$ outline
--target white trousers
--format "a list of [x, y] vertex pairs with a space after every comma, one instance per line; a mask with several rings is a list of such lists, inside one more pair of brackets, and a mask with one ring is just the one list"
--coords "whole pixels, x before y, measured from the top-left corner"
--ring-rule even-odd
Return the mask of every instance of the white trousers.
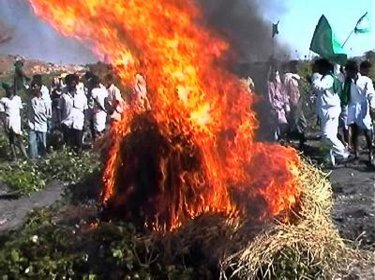
[[98, 111], [100, 112], [96, 112], [94, 116], [94, 128], [96, 132], [102, 132], [104, 131], [106, 127], [107, 113], [103, 111]]
[[319, 110], [319, 114], [321, 125], [320, 123], [321, 128], [322, 140], [329, 146], [331, 150], [331, 154], [333, 154], [336, 158], [340, 159], [347, 158], [348, 154], [345, 149], [345, 147], [341, 141], [337, 137], [338, 132], [339, 118], [341, 112], [341, 108], [332, 107], [324, 110]]

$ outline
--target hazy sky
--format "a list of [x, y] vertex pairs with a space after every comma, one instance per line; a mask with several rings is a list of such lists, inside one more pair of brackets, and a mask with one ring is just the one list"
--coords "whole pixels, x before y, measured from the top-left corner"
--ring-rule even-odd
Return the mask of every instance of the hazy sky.
[[270, 20], [275, 21], [280, 20], [279, 29], [280, 33], [278, 40], [287, 41], [293, 50], [297, 50], [300, 56], [309, 54], [309, 46], [317, 23], [322, 14], [326, 16], [332, 28], [342, 43], [343, 43], [351, 31], [355, 26], [359, 18], [367, 11], [369, 12], [372, 26], [372, 32], [367, 34], [353, 34], [349, 40], [345, 47], [349, 55], [359, 55], [368, 50], [375, 49], [375, 0], [285, 0], [286, 11], [282, 15], [272, 14], [265, 11], [265, 16]]
[[19, 54], [28, 57], [46, 60], [46, 61], [59, 63], [61, 62], [78, 64], [96, 60], [87, 47], [73, 39], [68, 39], [59, 34], [50, 26], [46, 23], [39, 20], [33, 13], [27, 0], [0, 0], [0, 20], [7, 25], [12, 37], [12, 39], [4, 43], [0, 44], [0, 54]]
[[[249, 0], [261, 3], [263, 11], [263, 17], [270, 21], [270, 30], [271, 23], [280, 20], [279, 30], [280, 34], [277, 39], [290, 45], [291, 51], [297, 50], [300, 57], [309, 54], [309, 46], [316, 25], [321, 15], [325, 14], [338, 38], [343, 42], [354, 27], [357, 21], [367, 10], [370, 14], [373, 29], [370, 34], [353, 35], [346, 46], [347, 51], [349, 55], [358, 55], [375, 48], [375, 0], [277, 0], [265, 2], [261, 0]], [[45, 23], [36, 18], [32, 13], [26, 0], [0, 0], [0, 20], [8, 24], [12, 31], [13, 39], [5, 44], [0, 44], [0, 54], [19, 54], [55, 62], [64, 62], [74, 63], [96, 60], [86, 47], [72, 39], [65, 39]], [[267, 6], [267, 2], [272, 3], [272, 7]]]

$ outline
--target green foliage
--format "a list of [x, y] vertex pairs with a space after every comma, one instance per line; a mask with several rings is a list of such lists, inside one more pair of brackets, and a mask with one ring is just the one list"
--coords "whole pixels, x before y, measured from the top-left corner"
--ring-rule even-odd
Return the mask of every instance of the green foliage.
[[[0, 275], [9, 279], [132, 279], [167, 279], [174, 280], [219, 279], [219, 264], [212, 265], [212, 258], [200, 254], [195, 243], [186, 243], [181, 247], [175, 242], [168, 243], [164, 237], [137, 231], [132, 224], [119, 222], [103, 223], [94, 222], [89, 226], [78, 225], [67, 221], [55, 222], [59, 209], [41, 209], [33, 213], [29, 218], [23, 230], [10, 236], [2, 245], [0, 251]], [[321, 264], [305, 249], [289, 247], [279, 252], [273, 259], [271, 264], [264, 267], [258, 275], [258, 279], [279, 279], [283, 280], [294, 279], [301, 280], [314, 279], [323, 279]]]
[[2, 132], [0, 135], [0, 160], [6, 160], [8, 159], [10, 155], [9, 154], [9, 143], [7, 138]]
[[323, 275], [323, 271], [319, 264], [314, 261], [314, 257], [308, 252], [304, 250], [301, 252], [295, 248], [290, 247], [280, 251], [278, 255], [274, 258], [271, 265], [262, 269], [258, 279], [268, 279], [287, 280], [291, 279], [300, 280], [313, 280], [324, 279]]
[[3, 165], [0, 169], [0, 181], [6, 184], [13, 190], [18, 191], [22, 194], [26, 194], [43, 189], [50, 181], [57, 180], [73, 186], [77, 184], [98, 169], [100, 165], [100, 162], [96, 155], [89, 153], [79, 155], [67, 150], [56, 152], [54, 152], [46, 158], [36, 162], [23, 162], [16, 165]]
[[15, 191], [19, 191], [22, 194], [28, 194], [35, 191], [38, 191], [44, 188], [46, 184], [45, 177], [39, 172], [37, 167], [35, 164], [31, 164], [27, 162], [23, 162], [16, 165], [5, 165], [1, 167], [0, 172], [0, 181], [4, 183], [9, 187]]
[[71, 184], [76, 184], [99, 168], [100, 164], [100, 159], [95, 155], [91, 153], [85, 153], [77, 155], [77, 154], [71, 151], [67, 150], [60, 151], [54, 152], [47, 158], [39, 163], [39, 170], [50, 180], [57, 180]]
[[9, 279], [172, 279], [206, 279], [207, 271], [206, 264], [202, 262], [202, 267], [195, 267], [185, 264], [183, 256], [175, 259], [170, 259], [165, 256], [163, 248], [157, 240], [148, 235], [140, 235], [131, 224], [115, 223], [103, 223], [90, 229], [85, 229], [73, 224], [54, 224], [52, 211], [39, 210], [31, 216], [23, 231], [13, 235], [4, 243], [0, 252], [0, 275]]

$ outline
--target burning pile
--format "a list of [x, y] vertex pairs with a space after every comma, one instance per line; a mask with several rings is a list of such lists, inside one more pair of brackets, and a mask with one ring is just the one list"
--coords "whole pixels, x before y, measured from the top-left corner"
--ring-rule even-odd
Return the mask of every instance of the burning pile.
[[[235, 254], [221, 264], [244, 280], [255, 276], [258, 270], [272, 263], [272, 257], [280, 253], [284, 247], [298, 248], [303, 243], [308, 253], [310, 245], [313, 253], [310, 259], [327, 264], [337, 252], [342, 252], [342, 243], [331, 223], [328, 212], [331, 206], [329, 185], [319, 172], [302, 162], [294, 150], [279, 146], [254, 142], [254, 132], [257, 127], [257, 122], [250, 108], [254, 102], [253, 96], [238, 78], [227, 71], [223, 61], [229, 55], [233, 57], [228, 44], [206, 26], [198, 6], [194, 1], [178, 0], [149, 1], [139, 0], [120, 1], [116, 0], [30, 0], [36, 14], [49, 22], [63, 34], [77, 38], [90, 44], [98, 55], [106, 55], [124, 85], [131, 85], [136, 74], [140, 72], [146, 77], [152, 110], [148, 112], [127, 111], [122, 121], [113, 127], [111, 133], [111, 144], [104, 174], [103, 203], [111, 213], [135, 220], [154, 230], [173, 231], [172, 236], [183, 235], [182, 240], [197, 239], [203, 236], [201, 244], [209, 244], [206, 253], [215, 255], [220, 262], [231, 254]], [[264, 235], [263, 230], [276, 218], [286, 218], [294, 222], [272, 227]], [[257, 237], [249, 235], [255, 228], [248, 229], [247, 225], [262, 224], [261, 232], [257, 231]], [[211, 222], [220, 227], [219, 231], [212, 231]]]
[[[125, 1], [58, 1], [32, 0], [31, 3], [37, 15], [47, 20], [62, 33], [91, 43], [98, 54], [107, 56], [125, 85], [131, 84], [136, 73], [141, 72], [146, 76], [152, 105], [151, 120], [142, 123], [141, 118], [134, 112], [128, 112], [121, 123], [113, 128], [113, 145], [110, 151], [104, 178], [103, 202], [118, 205], [125, 205], [139, 195], [133, 193], [144, 189], [143, 183], [154, 193], [153, 197], [143, 198], [145, 206], [137, 210], [154, 208], [145, 220], [152, 228], [176, 229], [184, 222], [205, 213], [222, 213], [228, 215], [247, 212], [246, 205], [255, 201], [262, 201], [263, 206], [256, 218], [272, 217], [290, 209], [298, 201], [299, 191], [296, 179], [298, 173], [299, 159], [294, 151], [282, 147], [255, 143], [253, 138], [257, 123], [250, 107], [254, 101], [251, 95], [238, 78], [225, 70], [222, 58], [229, 53], [229, 45], [205, 26], [199, 10], [193, 1], [160, 1], [155, 3], [139, 0]], [[124, 143], [135, 142], [133, 126], [146, 138], [152, 133], [150, 144], [143, 140], [144, 147], [137, 143], [133, 151], [143, 151], [144, 158], [125, 150]], [[152, 170], [147, 173], [148, 181], [130, 177], [139, 176], [143, 165]], [[151, 157], [152, 169], [147, 164], [147, 157]], [[144, 153], [148, 146], [152, 155]]]

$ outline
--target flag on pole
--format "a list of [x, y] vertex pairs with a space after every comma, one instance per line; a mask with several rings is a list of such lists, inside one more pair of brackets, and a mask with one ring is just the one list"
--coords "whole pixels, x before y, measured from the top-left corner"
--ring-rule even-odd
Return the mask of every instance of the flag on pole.
[[368, 14], [368, 12], [366, 12], [358, 21], [354, 30], [354, 31], [356, 34], [361, 33], [367, 33], [371, 31], [370, 20]]
[[345, 64], [347, 60], [347, 55], [342, 47], [342, 45], [337, 39], [328, 21], [324, 15], [322, 15], [315, 30], [310, 46], [310, 50], [318, 54], [322, 57], [330, 60], [341, 65]]
[[279, 20], [276, 24], [272, 24], [272, 38], [273, 38], [278, 34], [279, 34], [278, 26], [279, 24]]

